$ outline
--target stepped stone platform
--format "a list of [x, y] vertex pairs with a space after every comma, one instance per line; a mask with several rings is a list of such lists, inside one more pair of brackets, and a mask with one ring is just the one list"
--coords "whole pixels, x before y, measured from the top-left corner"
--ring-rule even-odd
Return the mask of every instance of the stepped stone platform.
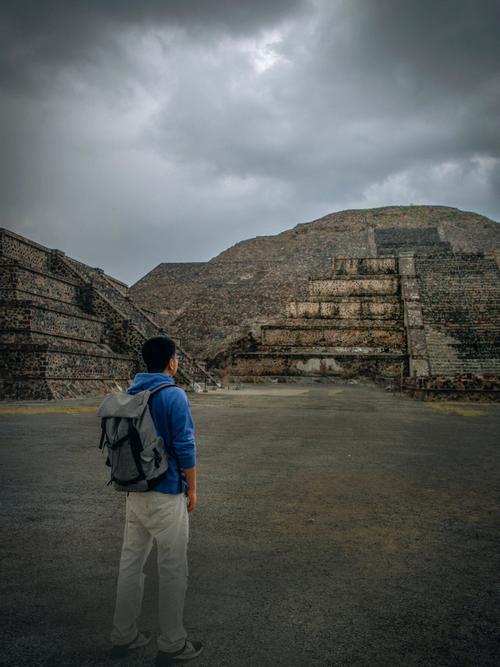
[[407, 365], [406, 340], [402, 309], [399, 301], [400, 287], [397, 258], [359, 258], [337, 257], [333, 260], [332, 275], [321, 278], [311, 278], [308, 283], [307, 300], [291, 301], [287, 308], [288, 320], [262, 325], [256, 349], [243, 351], [233, 350], [229, 373], [245, 380], [266, 377], [336, 376], [344, 378], [380, 375], [400, 377]]
[[[128, 286], [97, 268], [90, 267], [56, 250], [52, 250], [2, 228], [0, 232], [0, 400], [20, 400], [74, 398], [100, 395], [126, 387], [135, 373], [144, 369], [140, 351], [145, 338], [162, 333], [162, 328], [130, 298]], [[188, 387], [201, 382], [213, 384], [217, 381], [190, 355], [179, 346], [181, 383]]]
[[498, 255], [454, 253], [440, 247], [437, 255], [415, 255], [413, 251], [377, 258], [334, 257], [331, 276], [309, 278], [307, 295], [300, 300], [291, 300], [286, 307], [287, 319], [260, 326], [258, 337], [246, 337], [237, 342], [226, 355], [220, 355], [213, 360], [233, 379], [244, 381], [260, 381], [266, 378], [288, 381], [302, 377], [373, 378], [391, 382], [420, 398], [468, 398], [494, 400], [500, 398], [500, 277]]
[[[489, 253], [500, 247], [500, 224], [478, 214], [444, 206], [392, 206], [380, 208], [339, 211], [310, 222], [299, 224], [273, 236], [261, 236], [241, 241], [205, 263], [161, 263], [130, 288], [130, 293], [141, 306], [156, 313], [155, 318], [169, 331], [182, 338], [187, 349], [198, 357], [210, 360], [223, 353], [251, 330], [256, 335], [260, 325], [270, 323], [284, 316], [287, 306], [292, 300], [306, 301], [309, 276], [329, 277], [332, 257], [363, 258], [379, 258], [413, 252], [419, 256], [435, 256], [447, 252], [453, 254]], [[367, 262], [365, 267], [359, 267], [359, 274], [370, 270]]]
[[[446, 396], [455, 388], [457, 395], [497, 395], [500, 390], [500, 308], [500, 225], [476, 214], [438, 206], [412, 206], [338, 212], [270, 237], [259, 237], [238, 243], [206, 263], [162, 263], [131, 287], [96, 269], [5, 230], [0, 233], [0, 323], [0, 343], [5, 354], [0, 376], [1, 396], [30, 397], [30, 390], [44, 396], [95, 391], [95, 382], [120, 382], [140, 363], [139, 351], [145, 338], [165, 331], [183, 343], [179, 348], [184, 384], [217, 383], [207, 367], [224, 377], [266, 379], [383, 377], [417, 395]], [[34, 368], [22, 368], [22, 355], [35, 350]]]

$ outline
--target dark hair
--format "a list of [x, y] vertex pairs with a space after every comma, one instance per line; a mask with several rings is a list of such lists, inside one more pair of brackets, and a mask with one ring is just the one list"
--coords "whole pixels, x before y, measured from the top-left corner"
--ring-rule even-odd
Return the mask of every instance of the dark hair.
[[163, 372], [166, 368], [170, 359], [174, 357], [176, 353], [176, 346], [174, 341], [167, 336], [158, 336], [147, 339], [142, 348], [142, 356], [147, 368], [148, 372]]

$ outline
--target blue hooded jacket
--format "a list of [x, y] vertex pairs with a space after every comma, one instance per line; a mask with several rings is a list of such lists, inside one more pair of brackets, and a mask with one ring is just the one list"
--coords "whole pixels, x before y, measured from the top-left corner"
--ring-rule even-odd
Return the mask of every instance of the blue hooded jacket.
[[172, 384], [174, 388], [167, 388], [159, 391], [151, 397], [150, 402], [151, 415], [158, 434], [162, 436], [169, 457], [166, 477], [153, 490], [173, 494], [184, 493], [188, 485], [180, 468], [190, 469], [196, 465], [196, 451], [195, 432], [188, 399], [185, 391], [176, 386], [173, 378], [160, 372], [136, 374], [126, 393], [133, 394], [146, 390], [150, 390], [160, 385]]

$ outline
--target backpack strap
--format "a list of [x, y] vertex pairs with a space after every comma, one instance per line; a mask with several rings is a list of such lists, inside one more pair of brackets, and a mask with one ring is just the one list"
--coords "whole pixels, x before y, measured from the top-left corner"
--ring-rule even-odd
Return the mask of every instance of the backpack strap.
[[174, 383], [174, 384], [169, 383], [167, 384], [163, 384], [156, 387], [147, 391], [150, 391], [150, 396], [149, 398], [157, 392], [165, 388], [174, 387], [178, 386]]
[[[178, 385], [169, 383], [167, 384], [160, 385], [151, 390], [149, 398], [155, 393], [165, 388], [175, 387]], [[176, 455], [174, 450], [171, 451], [167, 450], [168, 455], [174, 457], [177, 462], [179, 469], [180, 476], [179, 479], [181, 488], [182, 490], [182, 470], [177, 456]]]
[[99, 449], [102, 450], [104, 445], [104, 442], [106, 437], [105, 418], [101, 418], [101, 436], [99, 445]]

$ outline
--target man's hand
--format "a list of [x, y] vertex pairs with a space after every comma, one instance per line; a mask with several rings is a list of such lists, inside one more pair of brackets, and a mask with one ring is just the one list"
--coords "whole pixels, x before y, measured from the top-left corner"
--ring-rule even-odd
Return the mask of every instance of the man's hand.
[[196, 505], [197, 500], [196, 491], [196, 468], [195, 467], [188, 469], [184, 469], [184, 473], [188, 487], [186, 494], [188, 499], [188, 512], [192, 512]]
[[197, 500], [197, 496], [195, 491], [188, 489], [187, 491], [188, 505], [187, 503], [188, 512], [192, 512], [195, 508]]

